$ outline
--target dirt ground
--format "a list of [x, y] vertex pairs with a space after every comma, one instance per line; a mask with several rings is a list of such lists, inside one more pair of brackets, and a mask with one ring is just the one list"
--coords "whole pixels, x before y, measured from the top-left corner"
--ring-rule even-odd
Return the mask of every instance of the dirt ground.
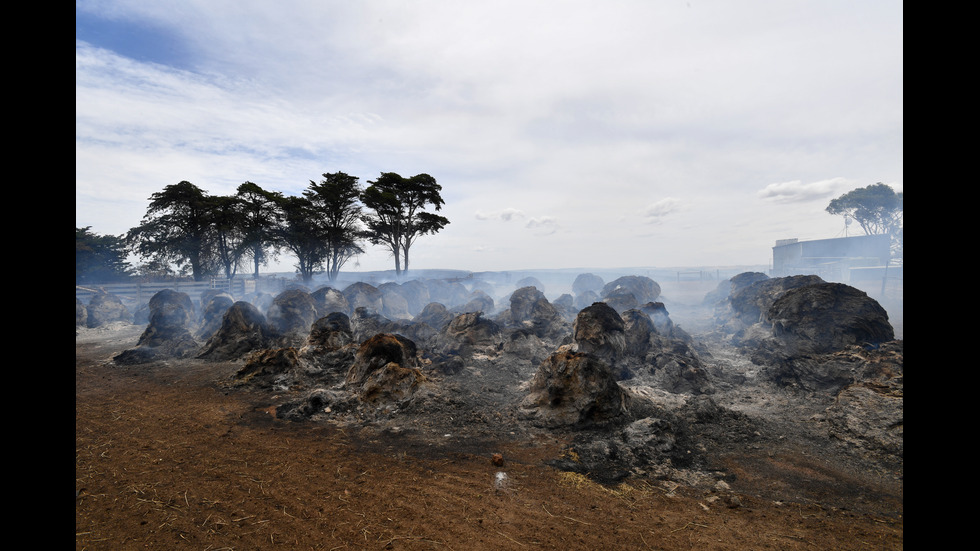
[[616, 549], [780, 549], [903, 549], [902, 483], [860, 476], [810, 450], [770, 446], [718, 459], [732, 475], [730, 492], [691, 487], [674, 482], [631, 478], [606, 486], [548, 465], [568, 444], [563, 435], [542, 433], [530, 438], [423, 438], [277, 419], [273, 411], [279, 397], [268, 391], [224, 385], [240, 366], [229, 363], [184, 361], [118, 367], [109, 359], [135, 344], [143, 326], [76, 331], [76, 549], [327, 550], [352, 549], [439, 550]]

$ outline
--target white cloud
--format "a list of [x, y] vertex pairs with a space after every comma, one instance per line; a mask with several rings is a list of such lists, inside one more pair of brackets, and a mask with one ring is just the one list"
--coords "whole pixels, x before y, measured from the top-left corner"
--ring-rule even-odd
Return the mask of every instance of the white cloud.
[[526, 228], [533, 230], [536, 235], [543, 236], [551, 235], [555, 233], [559, 230], [559, 225], [557, 219], [551, 216], [544, 216], [537, 218], [532, 218], [526, 223]]
[[763, 200], [781, 203], [804, 202], [819, 199], [826, 199], [846, 188], [849, 184], [847, 179], [839, 177], [808, 183], [804, 183], [799, 180], [770, 184], [756, 194]]
[[668, 197], [651, 204], [645, 207], [640, 213], [643, 218], [649, 223], [662, 223], [664, 219], [670, 215], [679, 211], [682, 207], [682, 202], [676, 198]]
[[525, 215], [523, 211], [513, 208], [506, 208], [498, 211], [488, 212], [477, 211], [475, 214], [475, 218], [479, 220], [496, 220], [509, 221], [515, 218], [523, 218]]

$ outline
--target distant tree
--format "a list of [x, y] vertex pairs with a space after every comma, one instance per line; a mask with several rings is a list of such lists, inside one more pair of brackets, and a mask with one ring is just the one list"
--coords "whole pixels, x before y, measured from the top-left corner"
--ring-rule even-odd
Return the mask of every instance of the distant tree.
[[889, 186], [880, 182], [873, 185], [856, 189], [830, 201], [826, 211], [833, 215], [841, 215], [848, 219], [856, 220], [866, 235], [879, 235], [886, 234], [890, 236], [892, 243], [893, 257], [901, 258], [903, 246], [903, 193], [897, 193]]
[[360, 202], [361, 189], [358, 183], [358, 178], [342, 172], [322, 174], [323, 179], [318, 183], [311, 180], [309, 188], [304, 192], [304, 196], [309, 200], [316, 211], [325, 250], [326, 273], [330, 282], [334, 282], [344, 264], [353, 257], [364, 252], [358, 242], [363, 236], [360, 227], [362, 208]]
[[237, 188], [237, 196], [241, 202], [242, 216], [242, 248], [246, 250], [245, 255], [250, 258], [254, 269], [254, 276], [258, 278], [260, 266], [266, 265], [270, 258], [274, 257], [279, 248], [278, 233], [283, 218], [279, 203], [282, 198], [282, 193], [267, 191], [254, 183], [246, 181]]
[[201, 281], [214, 273], [216, 265], [212, 229], [213, 202], [203, 190], [187, 181], [182, 181], [177, 184], [166, 186], [163, 191], [153, 194], [150, 198], [150, 204], [139, 226], [129, 230], [125, 241], [137, 255], [145, 259], [154, 259], [163, 264], [173, 263], [180, 267], [189, 265], [195, 281]]
[[76, 284], [105, 283], [124, 281], [133, 276], [133, 270], [126, 259], [128, 255], [127, 246], [123, 236], [99, 235], [90, 232], [91, 226], [76, 229]]
[[319, 214], [312, 201], [304, 196], [284, 196], [277, 200], [283, 216], [283, 221], [277, 232], [277, 240], [286, 249], [295, 255], [297, 259], [296, 270], [305, 284], [311, 282], [314, 275], [323, 271], [323, 265], [327, 257], [328, 250], [325, 244], [325, 236], [318, 218]]
[[224, 272], [226, 278], [231, 279], [236, 275], [238, 269], [246, 259], [249, 250], [245, 242], [245, 226], [246, 222], [243, 201], [237, 196], [217, 196], [209, 197], [212, 247], [215, 261]]
[[440, 194], [441, 188], [433, 177], [427, 174], [420, 174], [406, 179], [396, 173], [388, 172], [380, 175], [361, 195], [362, 203], [373, 212], [361, 217], [367, 228], [365, 236], [372, 244], [384, 246], [394, 255], [396, 275], [400, 276], [409, 269], [410, 249], [419, 236], [436, 233], [450, 223], [447, 218], [425, 211], [426, 206], [430, 205], [437, 211], [441, 210], [444, 202]]

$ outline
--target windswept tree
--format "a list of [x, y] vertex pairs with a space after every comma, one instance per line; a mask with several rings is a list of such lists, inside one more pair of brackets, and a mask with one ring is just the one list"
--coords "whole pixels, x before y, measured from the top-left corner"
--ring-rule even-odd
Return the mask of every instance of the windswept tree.
[[117, 282], [129, 279], [133, 274], [133, 270], [126, 260], [128, 254], [124, 236], [101, 235], [90, 233], [91, 226], [82, 228], [76, 228], [76, 284]]
[[442, 188], [432, 176], [423, 173], [406, 179], [394, 172], [382, 173], [361, 195], [362, 202], [371, 212], [361, 217], [367, 228], [364, 236], [373, 244], [385, 247], [394, 256], [396, 275], [400, 276], [409, 269], [411, 247], [419, 236], [436, 233], [449, 224], [449, 219], [425, 210], [430, 204], [435, 211], [440, 211], [444, 203], [440, 193]]
[[139, 256], [145, 259], [152, 259], [164, 264], [172, 263], [180, 267], [189, 265], [194, 281], [201, 281], [212, 275], [216, 266], [212, 236], [213, 202], [206, 192], [189, 182], [183, 181], [167, 186], [163, 190], [150, 196], [150, 204], [139, 226], [129, 230], [126, 237], [127, 244]]
[[852, 219], [857, 222], [867, 235], [879, 235], [886, 234], [891, 236], [893, 257], [901, 258], [903, 246], [903, 193], [897, 193], [889, 186], [880, 182], [873, 185], [853, 190], [831, 201], [826, 209], [829, 214], [845, 216], [845, 220]]
[[311, 180], [309, 188], [304, 192], [304, 196], [310, 201], [317, 214], [317, 219], [320, 226], [319, 230], [325, 251], [325, 269], [330, 282], [334, 282], [343, 266], [353, 257], [364, 252], [358, 242], [362, 236], [360, 225], [362, 210], [360, 202], [361, 189], [358, 183], [358, 178], [342, 172], [322, 174], [323, 179], [318, 183]]
[[254, 183], [246, 181], [237, 188], [237, 196], [241, 202], [241, 215], [242, 247], [247, 251], [246, 256], [251, 259], [255, 277], [259, 276], [260, 267], [267, 264], [270, 258], [274, 257], [279, 247], [277, 232], [282, 222], [283, 217], [279, 204], [282, 198], [282, 193], [267, 191]]

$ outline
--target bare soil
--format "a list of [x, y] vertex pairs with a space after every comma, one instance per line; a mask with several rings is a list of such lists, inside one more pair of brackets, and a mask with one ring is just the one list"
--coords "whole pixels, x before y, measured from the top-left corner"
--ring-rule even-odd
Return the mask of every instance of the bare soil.
[[[852, 461], [815, 448], [803, 433], [749, 441], [737, 447], [708, 450], [714, 467], [727, 473], [726, 484], [707, 487], [654, 478], [630, 477], [613, 484], [601, 484], [583, 475], [556, 469], [551, 462], [566, 453], [574, 435], [541, 431], [516, 434], [487, 425], [464, 434], [442, 433], [447, 427], [393, 431], [390, 427], [291, 422], [276, 417], [275, 410], [285, 397], [276, 392], [227, 384], [240, 365], [187, 359], [132, 366], [115, 365], [110, 358], [135, 344], [144, 325], [76, 330], [76, 549], [198, 549], [202, 550], [301, 549], [485, 550], [572, 549], [781, 549], [903, 549], [902, 475], [855, 469]], [[746, 410], [756, 407], [756, 398], [734, 396], [728, 406], [744, 401]]]

